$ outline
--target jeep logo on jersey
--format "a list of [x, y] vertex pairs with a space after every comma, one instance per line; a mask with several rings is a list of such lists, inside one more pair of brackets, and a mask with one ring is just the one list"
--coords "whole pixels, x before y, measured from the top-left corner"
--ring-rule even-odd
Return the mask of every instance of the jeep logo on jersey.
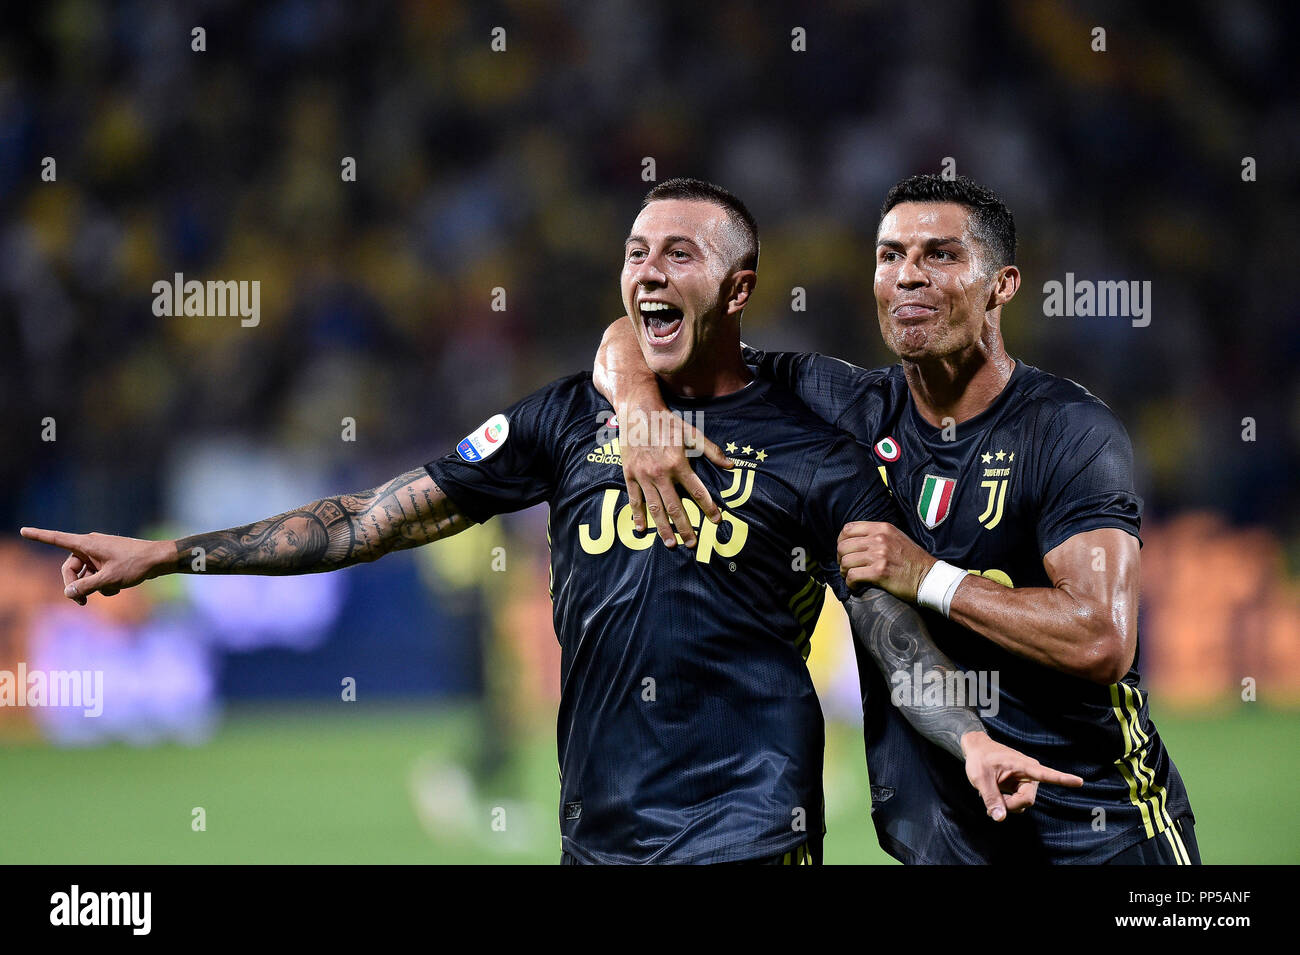
[[957, 480], [928, 474], [924, 479], [917, 510], [921, 519], [927, 528], [933, 529], [947, 517], [950, 511], [953, 492]]
[[883, 438], [875, 444], [874, 449], [875, 453], [883, 460], [890, 463], [897, 461], [901, 454], [901, 450], [892, 436]]
[[456, 450], [463, 460], [473, 463], [480, 461], [495, 453], [507, 439], [509, 432], [509, 423], [503, 414], [495, 414], [458, 444]]
[[[583, 551], [594, 556], [608, 552], [616, 541], [633, 550], [645, 550], [651, 547], [657, 537], [653, 516], [647, 515], [647, 527], [644, 533], [637, 533], [633, 521], [630, 503], [618, 508], [619, 499], [626, 496], [625, 491], [609, 487], [604, 491], [598, 532], [594, 534], [589, 523], [579, 525], [579, 542]], [[686, 518], [700, 534], [694, 556], [698, 562], [708, 564], [714, 555], [725, 558], [734, 557], [741, 552], [748, 538], [749, 525], [729, 510], [723, 510], [721, 525], [702, 518], [699, 508], [688, 498], [681, 501]], [[756, 471], [735, 468], [731, 485], [720, 494], [721, 502], [726, 508], [739, 508], [750, 499]], [[677, 543], [683, 543], [681, 536], [676, 534]]]

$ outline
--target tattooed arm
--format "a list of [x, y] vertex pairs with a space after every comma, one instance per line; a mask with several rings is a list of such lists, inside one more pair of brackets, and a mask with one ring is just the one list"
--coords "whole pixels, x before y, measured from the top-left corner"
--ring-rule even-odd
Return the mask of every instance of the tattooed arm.
[[[873, 657], [888, 686], [895, 684], [895, 674], [904, 674], [910, 682], [919, 662], [922, 674], [937, 673], [941, 678], [956, 671], [956, 667], [934, 644], [919, 613], [912, 607], [881, 589], [871, 588], [849, 598], [845, 605], [849, 615], [855, 640]], [[905, 718], [921, 735], [959, 759], [963, 759], [962, 739], [967, 733], [984, 731], [983, 724], [972, 707], [950, 704], [936, 705], [905, 702], [897, 706]]]
[[152, 578], [171, 573], [194, 573], [284, 575], [322, 572], [371, 561], [391, 551], [410, 548], [456, 534], [471, 525], [423, 468], [414, 469], [368, 491], [323, 498], [291, 511], [241, 527], [201, 534], [174, 541], [148, 541], [95, 533], [82, 535], [23, 527], [22, 536], [71, 551], [62, 568], [66, 596], [84, 605], [86, 596], [97, 591], [108, 596]]
[[[939, 705], [905, 702], [897, 706], [912, 727], [924, 737], [965, 763], [967, 777], [984, 801], [988, 815], [999, 822], [1009, 812], [1022, 812], [1034, 803], [1039, 781], [1074, 787], [1082, 786], [1082, 778], [1046, 768], [1033, 759], [990, 739], [974, 709], [947, 701]], [[918, 612], [882, 589], [870, 588], [845, 600], [855, 640], [871, 655], [890, 686], [895, 682], [894, 675], [901, 672], [913, 679], [917, 663], [923, 674], [936, 673], [941, 677], [957, 672], [954, 664], [935, 646]], [[945, 678], [944, 686], [953, 685]]]
[[389, 552], [419, 546], [462, 531], [470, 525], [422, 467], [403, 474], [378, 487], [366, 491], [324, 498], [283, 514], [237, 528], [195, 535], [175, 542], [173, 572], [191, 573], [195, 548], [202, 548], [207, 573], [297, 574], [321, 572], [374, 560]]

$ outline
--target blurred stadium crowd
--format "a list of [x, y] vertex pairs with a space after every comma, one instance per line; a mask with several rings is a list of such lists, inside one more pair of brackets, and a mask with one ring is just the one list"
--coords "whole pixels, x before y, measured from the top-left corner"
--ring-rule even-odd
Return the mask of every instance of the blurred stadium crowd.
[[[116, 645], [139, 683], [172, 687], [176, 700], [141, 702], [140, 736], [201, 733], [221, 696], [334, 695], [341, 674], [357, 675], [363, 693], [473, 693], [497, 678], [530, 684], [529, 698], [549, 700], [556, 677], [545, 578], [544, 514], [528, 514], [458, 544], [314, 579], [159, 581], [85, 612], [60, 599], [55, 559], [17, 541], [19, 524], [151, 536], [240, 524], [330, 492], [368, 487], [444, 452], [474, 424], [552, 378], [589, 365], [603, 326], [619, 314], [620, 244], [645, 188], [643, 159], [653, 158], [657, 177], [703, 175], [742, 195], [759, 220], [764, 245], [758, 295], [746, 314], [747, 340], [764, 348], [820, 349], [867, 366], [886, 364], [870, 297], [877, 207], [890, 183], [944, 162], [1000, 191], [1017, 215], [1024, 286], [1003, 320], [1011, 354], [1086, 385], [1115, 409], [1133, 436], [1147, 511], [1144, 630], [1150, 675], [1194, 701], [1233, 691], [1243, 675], [1267, 676], [1300, 698], [1300, 510], [1294, 502], [1300, 435], [1300, 321], [1287, 236], [1296, 220], [1300, 113], [1288, 55], [1297, 13], [1255, 3], [1190, 5], [1174, 20], [1118, 2], [953, 4], [900, 15], [886, 4], [834, 2], [809, 11], [739, 0], [707, 4], [386, 2], [54, 2], [32, 6], [0, 39], [0, 288], [3, 513], [13, 533], [0, 550], [0, 666], [24, 653], [85, 660]], [[1046, 318], [1041, 286], [1066, 276], [1153, 283], [1153, 321], [1142, 329], [1121, 318]], [[186, 278], [261, 281], [261, 321], [154, 316], [151, 285], [180, 271]], [[488, 570], [495, 546], [506, 546], [508, 573]], [[792, 28], [807, 30], [807, 52], [791, 51]], [[791, 312], [793, 287], [806, 289], [807, 312]], [[356, 159], [356, 182], [341, 181], [342, 158]], [[1106, 52], [1092, 50], [1092, 27], [1106, 28]], [[45, 156], [57, 160], [57, 181], [40, 179]], [[1256, 160], [1258, 181], [1242, 181], [1245, 156]], [[505, 52], [491, 50], [492, 28], [505, 28]], [[193, 27], [205, 28], [205, 51], [191, 49]], [[346, 417], [356, 419], [356, 441], [340, 439]]]

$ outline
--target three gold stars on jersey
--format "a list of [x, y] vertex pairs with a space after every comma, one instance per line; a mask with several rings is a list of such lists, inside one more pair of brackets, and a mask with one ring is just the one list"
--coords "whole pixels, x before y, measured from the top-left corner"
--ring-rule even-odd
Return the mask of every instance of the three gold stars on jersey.
[[[745, 445], [739, 449], [739, 453], [747, 455], [754, 454], [755, 459], [760, 462], [765, 461], [767, 457], [765, 450], [761, 450], [756, 453], [751, 445]], [[733, 442], [728, 442], [725, 446], [725, 452], [729, 455], [737, 453], [737, 445]]]
[[[976, 520], [988, 531], [998, 527], [1004, 516], [1007, 493], [1016, 452], [1000, 449], [980, 453], [980, 460], [984, 466], [980, 488], [987, 493], [982, 511]], [[933, 474], [925, 474], [916, 508], [926, 527], [933, 530], [949, 516], [957, 479]], [[876, 453], [886, 461], [897, 461], [901, 456], [901, 449], [893, 438], [885, 438], [875, 446]], [[878, 468], [887, 486], [889, 482], [885, 467]]]
[[981, 462], [986, 465], [1005, 462], [1005, 467], [985, 467], [980, 487], [989, 493], [983, 511], [977, 519], [988, 531], [996, 528], [1001, 522], [1004, 512], [1005, 500], [1011, 472], [1011, 464], [1015, 459], [1015, 451], [1008, 453], [1001, 449], [994, 453], [986, 452], [981, 455]]

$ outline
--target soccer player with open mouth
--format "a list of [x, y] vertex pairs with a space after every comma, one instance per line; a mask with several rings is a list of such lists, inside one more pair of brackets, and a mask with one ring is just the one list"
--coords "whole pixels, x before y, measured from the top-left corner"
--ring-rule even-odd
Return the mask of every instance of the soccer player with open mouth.
[[[1138, 668], [1137, 623], [1141, 502], [1133, 488], [1133, 447], [1115, 414], [1082, 386], [1012, 359], [1003, 348], [1000, 317], [1020, 286], [1014, 220], [1002, 199], [973, 181], [924, 174], [899, 182], [885, 198], [876, 235], [874, 293], [880, 333], [899, 364], [869, 371], [823, 355], [745, 353], [761, 379], [788, 386], [824, 421], [852, 433], [870, 455], [853, 481], [888, 488], [900, 506], [903, 522], [852, 522], [839, 537], [838, 561], [847, 585], [878, 587], [919, 606], [939, 648], [968, 676], [998, 675], [998, 707], [982, 713], [993, 737], [1084, 778], [1083, 787], [1044, 790], [1033, 812], [992, 827], [951, 760], [917, 735], [891, 699], [891, 688], [857, 640], [874, 822], [882, 848], [905, 863], [1046, 863], [1197, 864], [1199, 859], [1187, 791], [1152, 721]], [[597, 383], [630, 414], [655, 414], [662, 401], [626, 320], [609, 327], [597, 361]], [[691, 488], [691, 464], [680, 447], [662, 444], [631, 449], [624, 462], [633, 498], [671, 512], [678, 507], [677, 484]]]
[[[247, 526], [161, 542], [23, 528], [23, 536], [71, 551], [63, 570], [67, 596], [81, 603], [163, 574], [196, 572], [191, 554], [201, 547], [207, 573], [295, 574], [331, 570], [444, 538], [497, 514], [549, 503], [554, 624], [562, 650], [562, 690], [558, 720], [562, 860], [569, 863], [810, 862], [821, 857], [823, 726], [822, 711], [805, 663], [839, 534], [855, 522], [902, 522], [884, 485], [855, 479], [872, 465], [867, 452], [850, 436], [819, 419], [782, 385], [756, 379], [741, 355], [740, 316], [755, 286], [759, 243], [752, 217], [734, 196], [706, 183], [676, 180], [651, 190], [625, 243], [621, 284], [625, 308], [635, 319], [636, 347], [667, 409], [704, 416], [727, 452], [710, 443], [689, 486], [698, 499], [644, 515], [624, 490], [623, 456], [649, 436], [646, 422], [609, 406], [586, 371], [555, 381], [488, 419], [452, 451], [370, 490], [326, 498]], [[990, 739], [972, 708], [922, 703], [904, 708], [909, 723], [958, 759], [986, 812], [999, 820], [1032, 804], [1038, 782], [1082, 784]], [[849, 602], [872, 661], [885, 673], [918, 665], [925, 671], [951, 671], [913, 610], [884, 591], [916, 586], [886, 573], [878, 586]], [[655, 533], [667, 534], [674, 547], [655, 546]]]

